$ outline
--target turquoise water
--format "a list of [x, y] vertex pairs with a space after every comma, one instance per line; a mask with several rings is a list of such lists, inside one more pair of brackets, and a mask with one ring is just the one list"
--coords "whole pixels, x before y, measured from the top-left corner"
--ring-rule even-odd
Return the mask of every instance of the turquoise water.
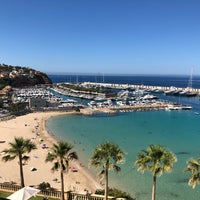
[[119, 188], [131, 194], [139, 200], [147, 200], [151, 199], [152, 174], [148, 172], [141, 174], [134, 165], [137, 155], [140, 150], [145, 149], [151, 144], [158, 144], [166, 146], [167, 148], [175, 153], [178, 159], [178, 163], [175, 163], [173, 172], [168, 174], [163, 175], [157, 179], [157, 200], [167, 200], [171, 199], [176, 200], [195, 200], [200, 197], [199, 186], [194, 189], [187, 185], [189, 174], [183, 172], [183, 170], [186, 166], [186, 161], [192, 157], [198, 157], [200, 152], [200, 147], [199, 143], [200, 139], [200, 115], [195, 115], [193, 111], [154, 111], [152, 112], [139, 112], [121, 113], [113, 115], [108, 115], [106, 114], [90, 116], [76, 115], [65, 115], [52, 118], [47, 121], [47, 127], [55, 135], [58, 140], [66, 140], [72, 143], [79, 154], [79, 157], [85, 162], [86, 166], [93, 150], [96, 146], [104, 141], [109, 141], [117, 144], [127, 153], [125, 163], [121, 165], [122, 170], [121, 173], [116, 175], [114, 172], [110, 171], [110, 186]]

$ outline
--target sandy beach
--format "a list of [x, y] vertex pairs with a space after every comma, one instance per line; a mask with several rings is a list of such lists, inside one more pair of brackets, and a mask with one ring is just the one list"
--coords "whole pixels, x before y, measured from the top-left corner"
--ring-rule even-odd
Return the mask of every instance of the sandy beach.
[[[60, 190], [60, 172], [51, 172], [52, 163], [45, 163], [45, 159], [47, 154], [50, 150], [52, 144], [56, 142], [54, 138], [49, 135], [46, 129], [45, 125], [45, 121], [51, 117], [63, 114], [67, 114], [62, 112], [44, 112], [46, 113], [40, 112], [42, 113], [32, 113], [9, 120], [0, 122], [0, 141], [4, 141], [0, 143], [0, 152], [4, 149], [9, 147], [9, 142], [12, 142], [16, 136], [18, 137], [20, 136], [31, 139], [37, 146], [37, 149], [32, 151], [29, 155], [31, 159], [26, 163], [25, 163], [23, 168], [24, 170], [25, 185], [31, 185], [35, 186], [43, 182], [47, 182], [51, 184], [51, 186]], [[80, 161], [72, 161], [69, 167], [76, 169], [74, 173], [72, 170], [65, 174], [65, 191], [72, 190], [81, 193], [85, 193], [85, 188], [90, 192], [94, 192], [97, 188], [101, 188], [101, 186], [97, 180], [89, 173], [87, 166], [83, 166]], [[7, 163], [3, 162], [0, 157], [0, 183], [13, 181], [20, 185], [20, 180], [18, 160], [16, 159]], [[32, 171], [33, 167], [37, 170]], [[45, 144], [47, 148], [43, 148]], [[1, 157], [4, 155], [1, 152]]]

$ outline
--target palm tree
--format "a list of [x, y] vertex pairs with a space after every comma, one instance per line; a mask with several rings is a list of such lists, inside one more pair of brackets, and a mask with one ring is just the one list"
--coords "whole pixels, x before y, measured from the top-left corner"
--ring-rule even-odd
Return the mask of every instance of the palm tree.
[[156, 190], [156, 180], [157, 176], [161, 176], [164, 172], [171, 172], [173, 168], [173, 165], [177, 160], [176, 156], [173, 153], [169, 151], [164, 147], [159, 145], [150, 145], [148, 149], [147, 150], [143, 150], [138, 154], [137, 159], [135, 163], [138, 167], [138, 171], [140, 171], [144, 173], [144, 171], [148, 170], [152, 172], [153, 173], [153, 177], [152, 196], [152, 200], [155, 200]]
[[60, 169], [61, 185], [61, 200], [64, 200], [64, 172], [69, 170], [69, 162], [74, 159], [78, 159], [78, 157], [76, 153], [71, 151], [73, 147], [72, 145], [67, 142], [60, 141], [62, 142], [58, 142], [58, 144], [53, 144], [52, 150], [50, 154], [49, 152], [48, 154], [45, 161], [48, 162], [54, 162], [53, 165], [52, 169], [51, 169], [53, 172]]
[[200, 181], [200, 158], [194, 159], [195, 158], [191, 158], [191, 159], [187, 161], [187, 167], [183, 170], [186, 172], [190, 172], [191, 174], [190, 178], [189, 179], [188, 184], [194, 188], [196, 187], [196, 183], [197, 185]]
[[1, 152], [4, 152], [6, 155], [2, 157], [2, 160], [6, 162], [8, 161], [15, 160], [13, 159], [17, 158], [19, 159], [20, 173], [21, 183], [21, 187], [24, 187], [25, 185], [24, 181], [23, 168], [23, 161], [25, 161], [29, 160], [30, 157], [25, 155], [26, 153], [30, 153], [32, 150], [36, 149], [36, 145], [29, 139], [25, 139], [22, 137], [15, 137], [14, 140], [14, 142], [11, 142], [9, 143], [10, 147], [9, 149], [5, 149]]
[[116, 164], [121, 163], [124, 161], [124, 157], [125, 153], [118, 147], [118, 145], [110, 143], [111, 142], [104, 142], [96, 147], [94, 150], [93, 155], [90, 159], [90, 165], [94, 166], [95, 167], [102, 167], [103, 169], [99, 172], [99, 176], [102, 177], [104, 176], [105, 178], [105, 195], [104, 199], [107, 200], [108, 196], [108, 171], [109, 169], [113, 169], [117, 172], [118, 172], [122, 169]]

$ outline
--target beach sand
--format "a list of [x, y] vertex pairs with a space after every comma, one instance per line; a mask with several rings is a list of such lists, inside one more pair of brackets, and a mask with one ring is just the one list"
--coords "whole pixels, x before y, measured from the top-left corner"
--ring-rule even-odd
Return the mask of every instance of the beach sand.
[[[32, 151], [29, 155], [31, 159], [26, 163], [25, 163], [23, 168], [24, 172], [25, 185], [30, 186], [34, 186], [38, 185], [43, 182], [48, 182], [54, 188], [60, 190], [61, 186], [60, 181], [60, 171], [52, 173], [51, 168], [54, 163], [45, 163], [45, 159], [47, 154], [50, 150], [52, 144], [56, 142], [54, 138], [50, 135], [48, 133], [45, 126], [45, 122], [48, 118], [67, 113], [51, 112], [41, 112], [36, 113], [32, 113], [9, 120], [0, 122], [0, 141], [6, 141], [0, 143], [0, 152], [4, 149], [9, 147], [9, 142], [12, 142], [16, 136], [18, 137], [22, 136], [22, 137], [31, 139], [37, 146], [37, 149]], [[87, 167], [82, 165], [81, 161], [73, 161], [70, 163], [70, 167], [76, 169], [74, 172], [70, 170], [66, 173], [64, 177], [65, 181], [65, 191], [69, 191], [69, 190], [81, 193], [85, 193], [85, 189], [93, 193], [97, 189], [102, 188], [98, 181], [89, 171]], [[18, 159], [4, 163], [1, 158], [4, 155], [1, 153], [0, 160], [0, 183], [13, 181], [20, 185], [20, 177], [19, 170]], [[44, 143], [47, 148], [43, 148]], [[34, 167], [36, 170], [31, 171]]]

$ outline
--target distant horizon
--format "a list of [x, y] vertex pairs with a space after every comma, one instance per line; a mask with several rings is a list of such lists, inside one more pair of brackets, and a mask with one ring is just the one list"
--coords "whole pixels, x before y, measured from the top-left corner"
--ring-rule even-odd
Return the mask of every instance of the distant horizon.
[[193, 71], [193, 68], [191, 68], [192, 71], [190, 73], [186, 74], [170, 73], [128, 73], [126, 72], [122, 73], [106, 72], [108, 73], [100, 72], [73, 72], [61, 71], [63, 72], [57, 71], [48, 71], [44, 70], [44, 71], [41, 70], [36, 67], [28, 66], [30, 65], [25, 66], [13, 64], [7, 63], [0, 63], [0, 65], [6, 65], [14, 67], [25, 67], [30, 68], [37, 71], [48, 74], [49, 75], [89, 75], [94, 76], [92, 75], [99, 76], [191, 76], [191, 73], [193, 77], [198, 76], [200, 76], [200, 74], [195, 74]]
[[[64, 75], [62, 76], [66, 75], [81, 76], [87, 75], [85, 76], [103, 76], [101, 77], [106, 76], [180, 76], [189, 77], [192, 75], [188, 74], [134, 74], [130, 73], [132, 74], [124, 73], [93, 73], [77, 72], [79, 73], [71, 72], [43, 72], [46, 73], [48, 75]], [[193, 73], [193, 77], [199, 77], [200, 75], [200, 74], [196, 74], [194, 75]]]

